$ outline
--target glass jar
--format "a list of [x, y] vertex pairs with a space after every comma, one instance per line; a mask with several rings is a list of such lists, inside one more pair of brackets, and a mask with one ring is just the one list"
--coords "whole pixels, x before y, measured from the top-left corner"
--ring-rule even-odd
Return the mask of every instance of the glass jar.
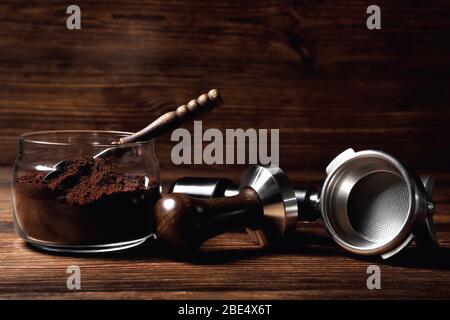
[[[12, 194], [14, 222], [17, 233], [30, 244], [46, 250], [65, 252], [99, 252], [112, 251], [134, 247], [154, 236], [153, 207], [161, 194], [160, 173], [159, 164], [154, 151], [154, 141], [120, 144], [115, 144], [120, 138], [131, 134], [127, 132], [79, 130], [63, 130], [59, 131], [32, 132], [21, 135], [18, 140], [18, 153], [13, 170]], [[97, 156], [106, 149], [114, 151]]]

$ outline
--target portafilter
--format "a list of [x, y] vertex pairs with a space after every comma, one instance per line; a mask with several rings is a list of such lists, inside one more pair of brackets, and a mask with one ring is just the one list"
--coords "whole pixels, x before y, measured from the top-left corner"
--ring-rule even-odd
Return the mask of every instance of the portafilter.
[[[432, 215], [434, 211], [434, 204], [431, 198], [434, 181], [429, 177], [420, 177], [406, 168], [397, 160], [383, 151], [367, 150], [356, 152], [352, 149], [348, 149], [336, 157], [326, 168], [327, 177], [320, 192], [312, 188], [294, 189], [288, 182], [287, 177], [279, 167], [270, 169], [259, 166], [251, 166], [245, 172], [240, 186], [235, 185], [231, 180], [218, 178], [203, 178], [187, 177], [177, 180], [171, 187], [169, 192], [184, 193], [197, 198], [224, 197], [235, 197], [243, 187], [255, 188], [260, 193], [265, 193], [267, 199], [273, 190], [256, 179], [261, 173], [270, 170], [284, 177], [282, 186], [286, 199], [284, 209], [279, 205], [276, 215], [267, 215], [258, 226], [247, 230], [260, 245], [267, 246], [280, 237], [295, 224], [296, 219], [311, 221], [321, 217], [326, 228], [334, 240], [344, 249], [357, 254], [368, 255], [380, 255], [384, 258], [390, 257], [408, 245], [414, 237], [418, 246], [438, 246], [433, 226]], [[249, 177], [254, 177], [253, 184], [247, 184]]]
[[419, 178], [416, 174], [404, 167], [400, 162], [390, 155], [384, 152], [372, 150], [367, 150], [356, 152], [352, 149], [348, 149], [336, 157], [326, 168], [327, 177], [323, 185], [320, 195], [320, 210], [325, 226], [335, 241], [343, 248], [354, 253], [369, 255], [380, 255], [384, 258], [388, 258], [398, 252], [410, 243], [414, 237], [418, 246], [438, 246], [433, 226], [432, 215], [434, 211], [434, 204], [431, 199], [434, 180], [430, 177]]

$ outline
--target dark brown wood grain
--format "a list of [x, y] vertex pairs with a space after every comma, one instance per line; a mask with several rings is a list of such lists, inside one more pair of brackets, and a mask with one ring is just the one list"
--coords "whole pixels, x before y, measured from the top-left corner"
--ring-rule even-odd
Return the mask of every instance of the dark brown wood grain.
[[[207, 241], [202, 247], [199, 255], [183, 261], [174, 260], [155, 246], [116, 254], [89, 256], [65, 256], [48, 254], [36, 251], [27, 246], [13, 231], [9, 185], [10, 168], [0, 167], [0, 298], [47, 299], [307, 299], [329, 298], [342, 299], [401, 298], [450, 299], [450, 177], [448, 173], [434, 173], [437, 181], [434, 197], [436, 204], [435, 224], [441, 248], [437, 250], [421, 250], [412, 245], [396, 258], [384, 261], [377, 258], [367, 258], [351, 255], [338, 248], [327, 234], [321, 222], [299, 223], [296, 232], [286, 239], [279, 248], [265, 251], [253, 244], [245, 232], [228, 233]], [[297, 172], [290, 175], [292, 182], [298, 185], [319, 185], [324, 177], [321, 172]], [[377, 264], [381, 267], [382, 290], [367, 290], [367, 266]], [[69, 291], [66, 286], [67, 276], [66, 270], [71, 264], [81, 267], [81, 291]], [[164, 171], [163, 177], [166, 182], [185, 175], [189, 171], [183, 170]], [[237, 174], [228, 176], [233, 179], [239, 178]]]
[[[376, 1], [382, 9], [382, 30], [369, 31], [365, 26], [367, 6], [373, 2], [364, 0], [338, 1], [265, 0], [235, 1], [155, 1], [76, 1], [82, 11], [82, 30], [68, 31], [65, 24], [67, 1], [26, 1], [4, 0], [0, 5], [0, 162], [10, 164], [15, 157], [16, 136], [24, 131], [54, 129], [110, 129], [136, 131], [163, 113], [212, 87], [220, 88], [226, 102], [225, 106], [204, 118], [204, 128], [281, 128], [280, 163], [287, 170], [324, 167], [335, 155], [347, 147], [382, 149], [392, 153], [408, 164], [421, 169], [446, 169], [450, 160], [449, 92], [450, 78], [450, 3], [444, 0], [416, 1]], [[159, 138], [158, 153], [163, 166], [170, 166], [170, 137]]]

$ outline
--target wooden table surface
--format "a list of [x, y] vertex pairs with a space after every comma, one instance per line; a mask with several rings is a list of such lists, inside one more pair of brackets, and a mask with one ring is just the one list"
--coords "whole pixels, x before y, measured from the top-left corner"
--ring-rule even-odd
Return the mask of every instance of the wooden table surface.
[[[243, 232], [229, 233], [208, 241], [197, 256], [187, 261], [177, 261], [166, 256], [160, 251], [151, 246], [122, 253], [90, 256], [65, 256], [48, 254], [31, 249], [15, 234], [12, 221], [9, 184], [10, 171], [9, 167], [0, 167], [0, 298], [113, 299], [206, 299], [211, 298], [248, 299], [385, 298], [450, 298], [450, 174], [434, 173], [437, 181], [434, 197], [437, 205], [435, 219], [438, 237], [441, 244], [441, 249], [424, 251], [411, 246], [393, 260], [383, 261], [377, 258], [362, 258], [351, 255], [338, 248], [327, 235], [320, 222], [298, 225], [297, 232], [286, 239], [282, 246], [265, 252], [254, 246]], [[81, 290], [69, 291], [65, 283], [69, 275], [65, 272], [70, 264], [81, 267]], [[367, 266], [378, 264], [381, 269], [381, 290], [367, 290]], [[324, 176], [321, 172], [289, 173], [292, 181], [319, 185]], [[182, 170], [174, 170], [162, 176], [167, 182], [186, 173]]]

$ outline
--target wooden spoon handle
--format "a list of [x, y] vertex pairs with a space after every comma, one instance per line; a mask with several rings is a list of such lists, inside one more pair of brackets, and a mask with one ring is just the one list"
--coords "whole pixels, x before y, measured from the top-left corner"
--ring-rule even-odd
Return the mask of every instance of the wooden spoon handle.
[[197, 99], [193, 99], [186, 105], [179, 106], [176, 110], [165, 113], [146, 127], [139, 131], [131, 135], [120, 138], [119, 143], [126, 143], [149, 140], [178, 128], [182, 123], [193, 118], [211, 110], [221, 104], [223, 101], [217, 89], [212, 89], [206, 94], [200, 95]]

